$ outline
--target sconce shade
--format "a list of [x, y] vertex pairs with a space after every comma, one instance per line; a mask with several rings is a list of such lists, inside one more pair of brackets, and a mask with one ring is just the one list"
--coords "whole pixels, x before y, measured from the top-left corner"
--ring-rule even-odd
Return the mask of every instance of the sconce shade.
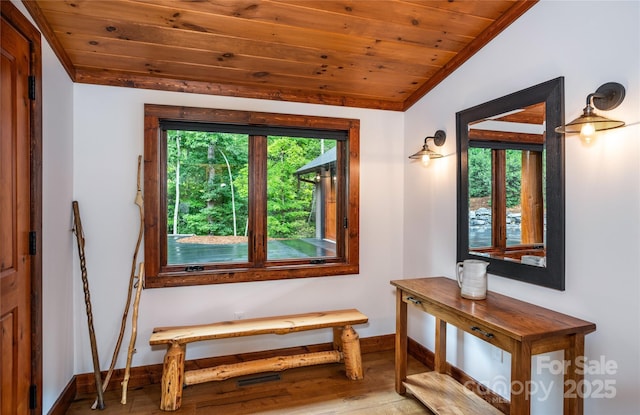
[[423, 163], [427, 163], [429, 160], [443, 157], [443, 155], [430, 149], [428, 145], [428, 140], [432, 139], [434, 144], [437, 146], [442, 146], [446, 140], [446, 133], [442, 130], [437, 130], [433, 137], [429, 136], [424, 139], [424, 143], [422, 149], [408, 157], [411, 159], [422, 160]]
[[624, 100], [625, 94], [625, 89], [620, 83], [611, 82], [602, 85], [596, 91], [587, 96], [586, 105], [581, 116], [563, 126], [556, 127], [555, 131], [559, 133], [571, 134], [577, 133], [586, 138], [598, 131], [603, 131], [625, 126], [625, 122], [611, 119], [595, 114], [592, 104], [598, 109], [603, 110], [610, 110], [616, 108]]
[[591, 124], [593, 127], [593, 131], [601, 131], [613, 129], [621, 127], [625, 125], [625, 122], [616, 120], [612, 120], [595, 114], [587, 115], [587, 112], [585, 108], [585, 113], [579, 117], [564, 126], [556, 128], [556, 132], [570, 134], [577, 133], [581, 133], [586, 124]]
[[424, 147], [419, 151], [408, 157], [411, 159], [416, 159], [420, 160], [421, 159], [425, 156], [429, 156], [430, 159], [441, 158], [442, 154], [436, 152], [430, 149], [426, 143], [422, 146]]

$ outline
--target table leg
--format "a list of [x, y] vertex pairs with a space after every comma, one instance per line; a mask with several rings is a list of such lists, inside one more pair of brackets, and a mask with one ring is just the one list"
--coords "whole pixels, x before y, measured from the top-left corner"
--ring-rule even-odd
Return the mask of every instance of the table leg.
[[446, 328], [447, 322], [439, 318], [435, 318], [435, 325], [435, 342], [434, 365], [434, 371], [438, 373], [446, 373]]
[[511, 386], [510, 415], [530, 415], [530, 391], [531, 369], [531, 347], [529, 343], [523, 342], [516, 342], [513, 348], [511, 370]]
[[403, 383], [406, 379], [407, 371], [407, 349], [408, 345], [407, 334], [407, 305], [402, 298], [402, 289], [396, 289], [396, 327], [395, 350], [395, 388], [397, 393], [402, 394], [406, 394], [406, 389]]
[[584, 334], [576, 334], [570, 337], [570, 345], [564, 352], [565, 354], [564, 359], [569, 362], [567, 369], [564, 375], [564, 386], [563, 413], [566, 415], [583, 415], [583, 384], [584, 380], [583, 367], [577, 367], [576, 362], [584, 356]]

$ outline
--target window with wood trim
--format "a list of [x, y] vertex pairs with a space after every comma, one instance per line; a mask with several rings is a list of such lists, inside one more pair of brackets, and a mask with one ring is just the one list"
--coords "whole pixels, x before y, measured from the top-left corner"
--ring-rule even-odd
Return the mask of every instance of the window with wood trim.
[[353, 274], [359, 272], [358, 238], [359, 214], [359, 120], [198, 108], [165, 106], [146, 104], [145, 109], [144, 177], [145, 227], [145, 278], [147, 287], [160, 287]]

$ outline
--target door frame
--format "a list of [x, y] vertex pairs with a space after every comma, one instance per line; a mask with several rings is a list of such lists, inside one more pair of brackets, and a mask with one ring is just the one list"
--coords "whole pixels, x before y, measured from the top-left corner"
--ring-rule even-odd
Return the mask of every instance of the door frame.
[[35, 80], [35, 85], [33, 98], [30, 102], [30, 171], [31, 178], [30, 189], [31, 204], [30, 209], [30, 231], [35, 232], [35, 254], [31, 256], [31, 359], [31, 385], [35, 387], [35, 402], [30, 403], [32, 415], [42, 413], [42, 288], [42, 67], [41, 34], [21, 12], [15, 7], [11, 1], [1, 1], [1, 15], [7, 21], [30, 42], [31, 63], [30, 74]]

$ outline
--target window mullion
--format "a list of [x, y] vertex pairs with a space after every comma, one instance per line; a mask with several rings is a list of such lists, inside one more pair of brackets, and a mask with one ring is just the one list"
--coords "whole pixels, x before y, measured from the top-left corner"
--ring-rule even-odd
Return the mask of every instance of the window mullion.
[[267, 257], [267, 136], [250, 136], [249, 141], [249, 190], [250, 194], [249, 199], [250, 210], [249, 223], [249, 261], [256, 267], [264, 267]]

